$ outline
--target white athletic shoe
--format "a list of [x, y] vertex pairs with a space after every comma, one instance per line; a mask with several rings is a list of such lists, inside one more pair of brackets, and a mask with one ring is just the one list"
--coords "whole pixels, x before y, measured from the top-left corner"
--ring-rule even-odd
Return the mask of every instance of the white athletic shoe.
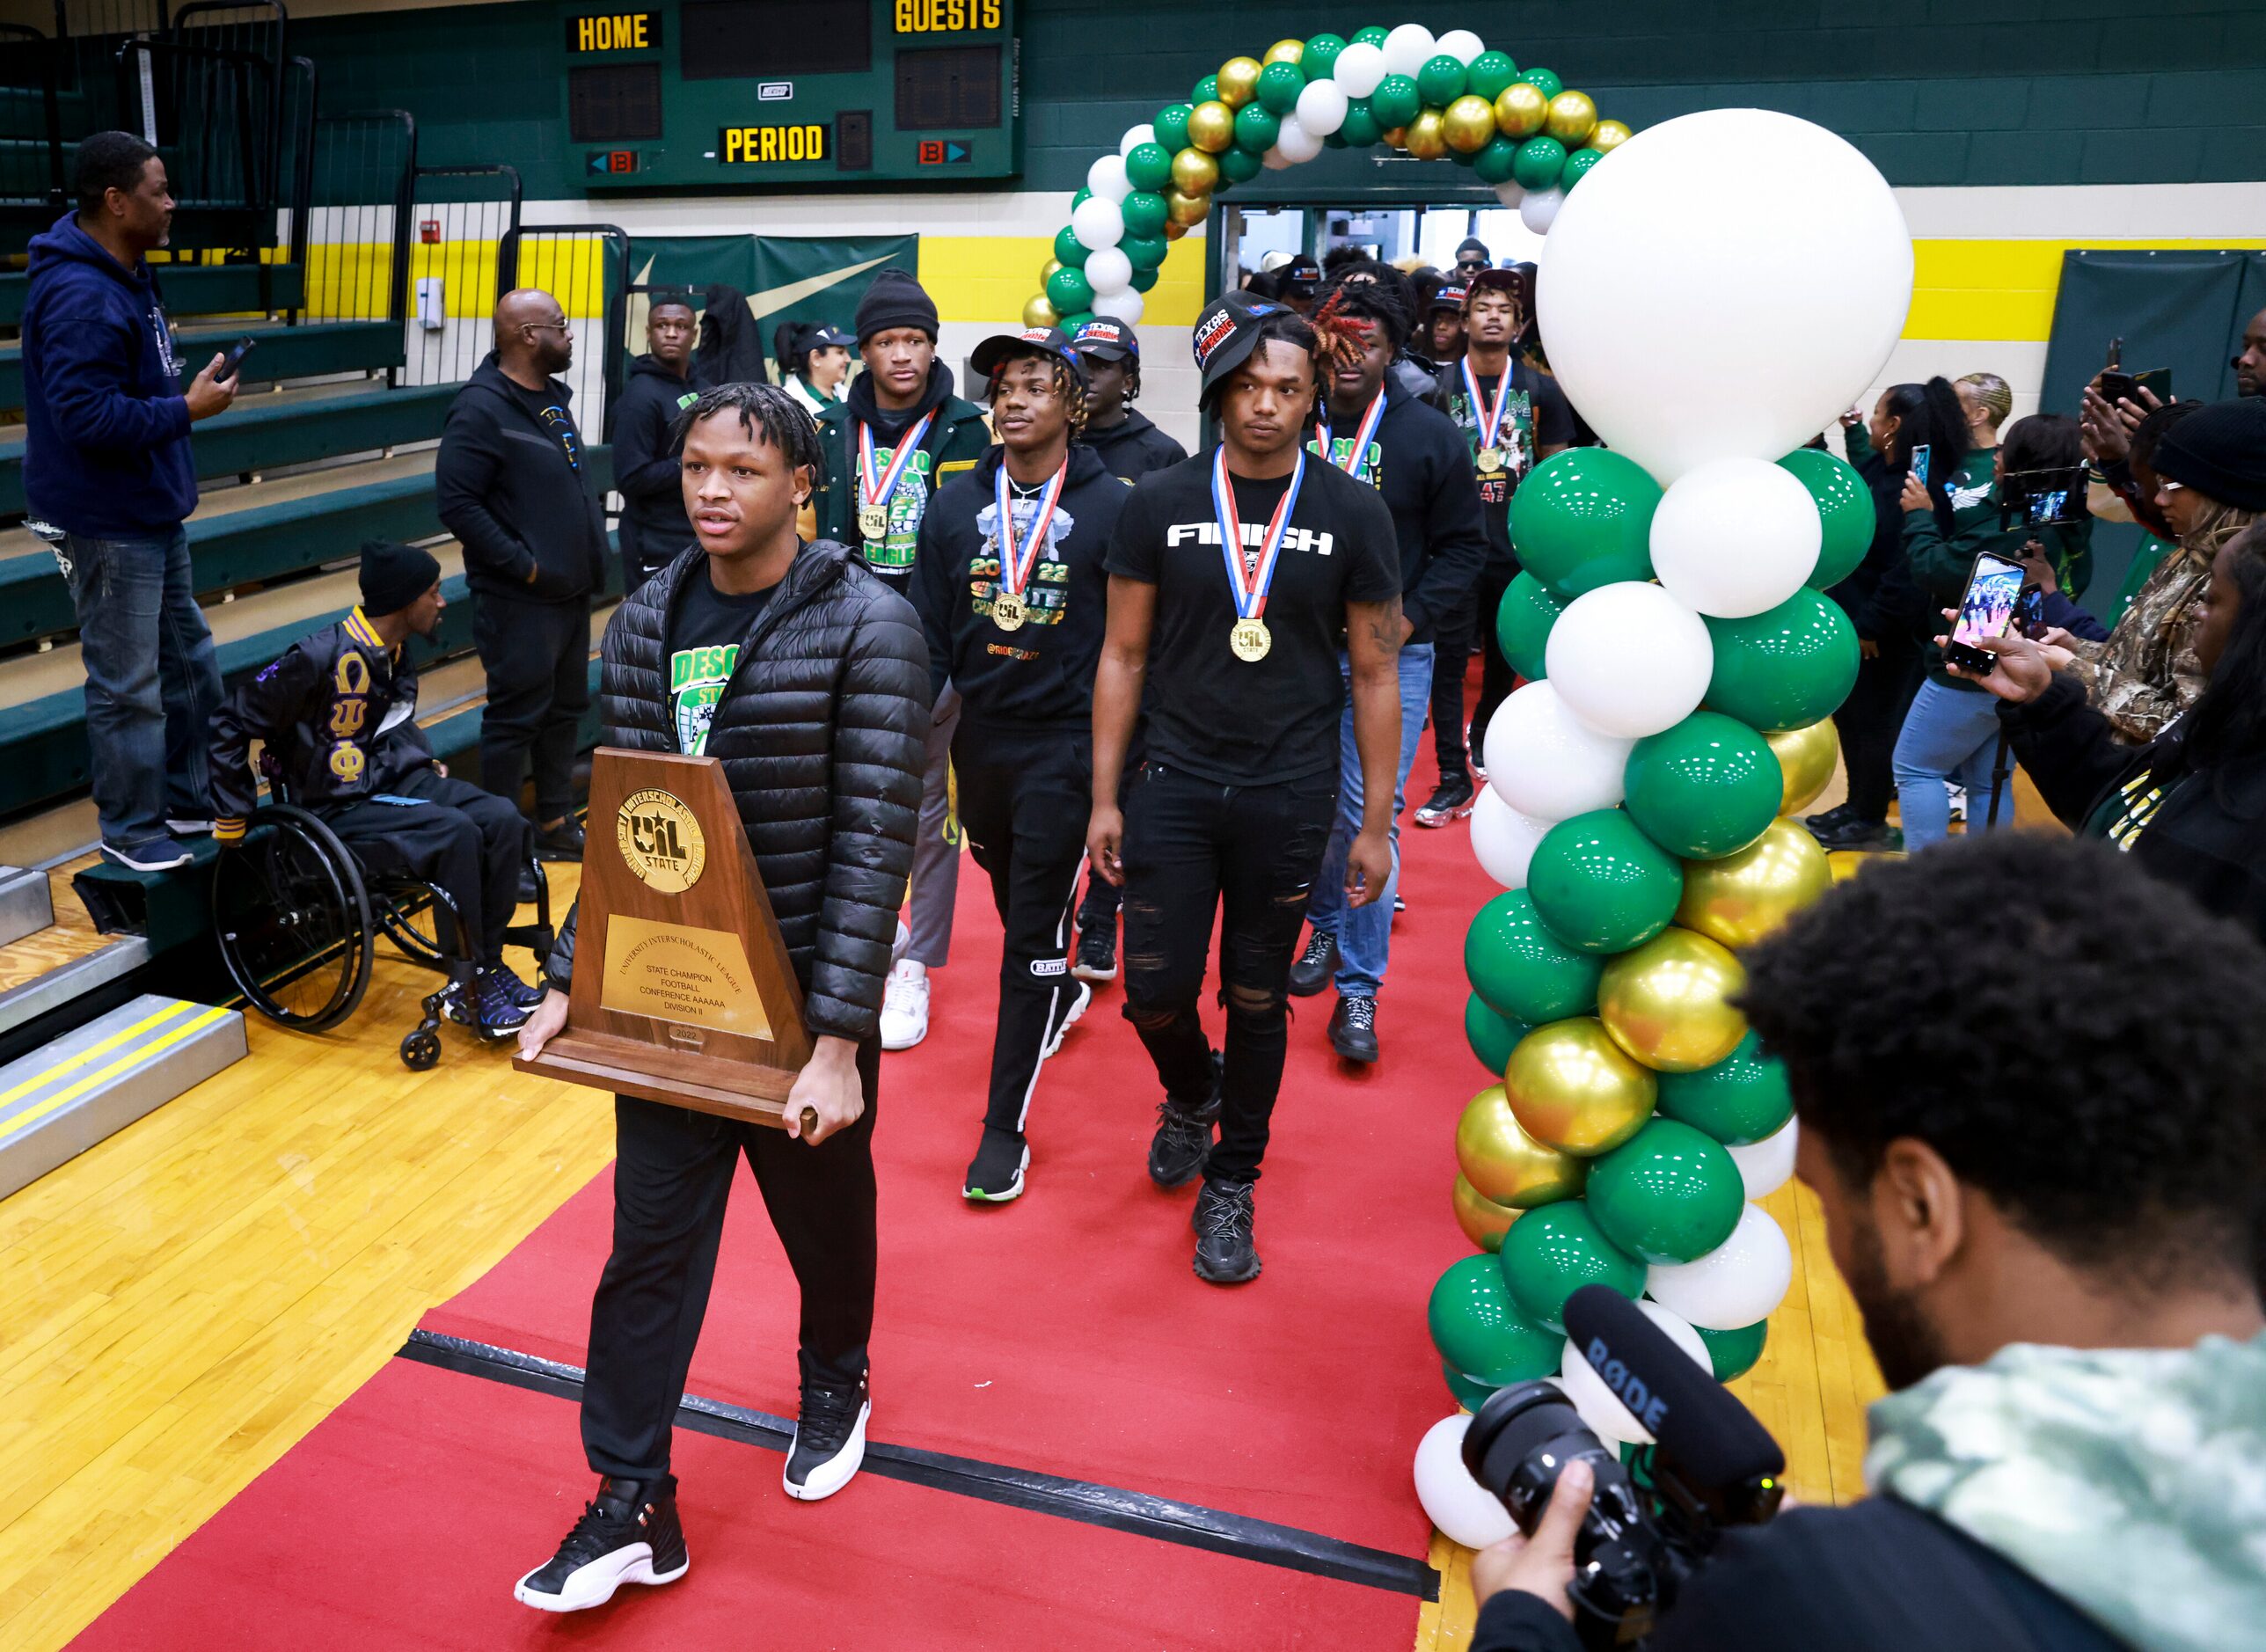
[[886, 984], [884, 1003], [880, 1019], [881, 1044], [885, 1051], [898, 1051], [912, 1048], [924, 1040], [929, 1027], [930, 987], [925, 969], [916, 964], [902, 961], [894, 967]]
[[897, 923], [894, 938], [891, 957], [892, 969], [902, 961], [910, 944], [911, 935], [909, 926], [901, 918]]
[[832, 1391], [806, 1382], [798, 1426], [783, 1473], [782, 1486], [789, 1496], [800, 1501], [820, 1501], [841, 1490], [859, 1472], [865, 1454], [871, 1400], [865, 1384], [852, 1391]]
[[581, 1611], [605, 1604], [625, 1583], [660, 1586], [678, 1580], [689, 1568], [689, 1556], [675, 1506], [673, 1478], [646, 1484], [607, 1478], [551, 1561], [523, 1576], [514, 1587], [515, 1598], [537, 1610], [557, 1613]]
[[1077, 983], [1077, 997], [1052, 1037], [1042, 1051], [1042, 1061], [1051, 1057], [1058, 1052], [1070, 1028], [1077, 1023], [1090, 1004], [1093, 995], [1092, 986], [1080, 979]]

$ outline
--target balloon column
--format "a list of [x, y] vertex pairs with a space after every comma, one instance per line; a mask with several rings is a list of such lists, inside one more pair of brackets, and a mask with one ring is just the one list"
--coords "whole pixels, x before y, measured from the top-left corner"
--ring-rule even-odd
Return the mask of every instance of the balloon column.
[[1074, 328], [1097, 313], [1137, 324], [1171, 243], [1207, 218], [1213, 196], [1259, 174], [1314, 158], [1326, 148], [1387, 147], [1423, 159], [1445, 158], [1472, 170], [1538, 234], [1547, 230], [1560, 204], [1592, 166], [1632, 135], [1623, 121], [1600, 119], [1595, 102], [1545, 67], [1524, 69], [1466, 29], [1435, 35], [1420, 25], [1277, 40], [1261, 58], [1233, 57], [1196, 84], [1189, 97], [1125, 132], [1116, 152], [1096, 159], [1041, 273], [1041, 290], [1025, 304], [1025, 324]]
[[[1506, 1383], [1556, 1376], [1603, 1438], [1646, 1438], [1561, 1334], [1566, 1297], [1591, 1282], [1626, 1293], [1723, 1381], [1754, 1364], [1793, 1268], [1787, 1239], [1756, 1202], [1791, 1175], [1795, 1129], [1786, 1081], [1734, 1007], [1745, 976], [1738, 954], [1828, 888], [1825, 856], [1791, 816], [1822, 791], [1835, 765], [1831, 713], [1854, 682], [1860, 651], [1847, 619], [1823, 594], [1860, 560], [1872, 532], [1853, 471], [1804, 443], [1868, 388], [1902, 331], [1914, 267], [1909, 237], [1888, 184], [1855, 149], [1824, 129], [1782, 114], [1734, 109], [1682, 117], [1637, 135], [1591, 171], [1559, 215], [1539, 267], [1539, 315], [1553, 371], [1608, 449], [1571, 449], [1543, 461], [1513, 498], [1510, 530], [1524, 567], [1497, 613], [1497, 643], [1524, 677], [1483, 733], [1488, 785], [1471, 819], [1474, 852], [1503, 891], [1482, 905], [1466, 936], [1469, 1042], [1493, 1075], [1458, 1121], [1453, 1212], [1479, 1254], [1452, 1265], [1432, 1292], [1429, 1322], [1450, 1392], [1468, 1407]], [[1761, 215], [1726, 223], [1709, 179], [1741, 159], [1770, 169], [1773, 196]], [[1473, 1525], [1435, 1451], [1418, 1465], [1425, 1506]]]

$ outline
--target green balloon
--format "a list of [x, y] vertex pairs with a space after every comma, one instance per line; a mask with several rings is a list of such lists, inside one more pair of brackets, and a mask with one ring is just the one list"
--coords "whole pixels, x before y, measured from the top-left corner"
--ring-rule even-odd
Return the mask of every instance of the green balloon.
[[1567, 157], [1566, 147], [1558, 140], [1544, 134], [1526, 139], [1520, 146], [1514, 164], [1514, 179], [1525, 188], [1539, 191], [1556, 186]]
[[1134, 269], [1129, 283], [1134, 290], [1145, 293], [1152, 289], [1159, 280], [1160, 271], [1155, 267], [1144, 267], [1137, 266]]
[[1074, 336], [1079, 328], [1095, 318], [1093, 311], [1090, 309], [1083, 309], [1066, 313], [1058, 312], [1057, 327], [1067, 336]]
[[1348, 142], [1341, 128], [1327, 135], [1321, 139], [1326, 148], [1334, 150], [1343, 150], [1349, 147]]
[[1046, 283], [1046, 295], [1059, 316], [1067, 317], [1075, 312], [1088, 311], [1093, 302], [1093, 290], [1082, 270], [1065, 267], [1056, 271]]
[[1546, 68], [1530, 68], [1517, 77], [1536, 86], [1546, 99], [1555, 98], [1564, 88], [1562, 79], [1553, 71]]
[[1464, 151], [1451, 145], [1447, 149], [1446, 158], [1453, 164], [1468, 169], [1475, 169], [1478, 157], [1476, 153]]
[[1491, 1008], [1476, 992], [1468, 996], [1464, 1021], [1468, 1043], [1482, 1066], [1500, 1079], [1516, 1045], [1532, 1028], [1506, 1017]]
[[[1216, 157], [1222, 175], [1222, 187], [1246, 181], [1258, 175], [1263, 166], [1261, 154], [1246, 148], [1239, 142]], [[1246, 112], [1256, 111], [1256, 105], [1246, 105]]]
[[1466, 976], [1478, 996], [1507, 1021], [1533, 1026], [1594, 1012], [1603, 961], [1562, 943], [1541, 923], [1528, 890], [1501, 893], [1482, 906], [1467, 932], [1465, 952]]
[[1499, 185], [1512, 180], [1519, 143], [1499, 131], [1473, 158], [1473, 169], [1480, 179], [1492, 185]]
[[1328, 78], [1334, 62], [1348, 43], [1346, 40], [1334, 33], [1326, 33], [1307, 38], [1298, 68], [1308, 79]]
[[1475, 1414], [1496, 1391], [1443, 1363], [1442, 1374], [1451, 1395], [1458, 1405]]
[[1351, 39], [1351, 43], [1377, 45], [1381, 48], [1389, 35], [1391, 30], [1382, 26], [1369, 26], [1357, 30]]
[[1054, 257], [1062, 265], [1075, 268], [1083, 268], [1091, 251], [1078, 241], [1071, 227], [1065, 226], [1057, 232], [1053, 244]]
[[1517, 79], [1518, 72], [1516, 63], [1507, 53], [1491, 49], [1473, 59], [1466, 71], [1467, 89], [1473, 93], [1491, 101]]
[[1619, 1247], [1648, 1263], [1689, 1262], [1722, 1245], [1738, 1224], [1745, 1206], [1743, 1180], [1736, 1165], [1722, 1144], [1687, 1124], [1655, 1117], [1626, 1142], [1594, 1160], [1584, 1194], [1598, 1228]]
[[[1188, 122], [1194, 107], [1190, 103], [1177, 103], [1160, 110], [1151, 124], [1158, 143], [1166, 152], [1167, 158], [1166, 176], [1169, 180], [1170, 157], [1188, 146]], [[1162, 184], [1147, 186], [1161, 188]]]
[[1591, 1283], [1602, 1283], [1634, 1300], [1641, 1295], [1646, 1279], [1646, 1265], [1615, 1245], [1599, 1229], [1586, 1200], [1566, 1200], [1530, 1211], [1507, 1230], [1498, 1260], [1514, 1305], [1525, 1319], [1562, 1334], [1564, 1302], [1576, 1290]]
[[1119, 242], [1119, 249], [1126, 253], [1137, 274], [1145, 271], [1154, 274], [1168, 253], [1170, 243], [1159, 233], [1149, 232], [1134, 233], [1129, 230]]
[[1824, 718], [1841, 705], [1855, 681], [1861, 658], [1853, 628], [1839, 607], [1816, 590], [1806, 588], [1779, 606], [1743, 619], [1705, 618], [1714, 645], [1714, 668], [1705, 704], [1766, 734], [1805, 727]]
[[1876, 521], [1875, 503], [1868, 485], [1852, 466], [1832, 454], [1805, 448], [1787, 456], [1778, 463], [1802, 480], [1818, 507], [1823, 535], [1818, 562], [1805, 584], [1821, 591], [1839, 583], [1858, 567], [1872, 544]]
[[1604, 158], [1604, 152], [1586, 148], [1574, 151], [1568, 156], [1560, 175], [1560, 188], [1569, 190], [1598, 162]]
[[1768, 1324], [1765, 1320], [1729, 1331], [1715, 1331], [1694, 1326], [1708, 1352], [1714, 1377], [1719, 1382], [1728, 1383], [1746, 1373], [1758, 1362], [1766, 1344]]
[[1467, 1378], [1491, 1389], [1555, 1373], [1562, 1358], [1564, 1337], [1534, 1324], [1514, 1306], [1502, 1269], [1493, 1254], [1467, 1256], [1450, 1266], [1436, 1282], [1429, 1299], [1428, 1320], [1432, 1340], [1444, 1363]]
[[1527, 890], [1535, 911], [1551, 933], [1562, 942], [1584, 953], [1601, 955], [1620, 953], [1644, 943], [1669, 925], [1683, 895], [1683, 874], [1678, 860], [1646, 837], [1625, 811], [1618, 808], [1592, 811], [1557, 823], [1544, 836], [1530, 860]]
[[[1548, 632], [1571, 599], [1552, 593], [1532, 574], [1523, 570], [1511, 581], [1499, 605], [1495, 619], [1497, 644], [1503, 656], [1521, 677], [1538, 681], [1545, 676], [1545, 647]], [[1604, 450], [1568, 450], [1572, 451], [1600, 452]]]
[[1384, 128], [1375, 116], [1368, 99], [1349, 99], [1347, 116], [1339, 128], [1349, 148], [1366, 148], [1380, 141]]
[[[1158, 198], [1159, 212], [1164, 208], [1161, 192], [1172, 182], [1172, 153], [1160, 143], [1139, 144], [1126, 156], [1125, 164], [1128, 179], [1136, 192], [1154, 194]], [[1157, 227], [1161, 227], [1161, 217]]]
[[1422, 65], [1414, 79], [1425, 105], [1443, 108], [1466, 91], [1467, 72], [1464, 64], [1451, 55], [1441, 54], [1430, 58]]
[[1748, 1145], [1777, 1133], [1793, 1116], [1793, 1103], [1783, 1064], [1762, 1055], [1759, 1035], [1751, 1028], [1730, 1056], [1712, 1066], [1692, 1072], [1663, 1072], [1658, 1075], [1657, 1109], [1661, 1115], [1692, 1126], [1726, 1145]]
[[1071, 201], [1071, 210], [1075, 210], [1076, 207], [1093, 196], [1090, 188], [1081, 186], [1073, 195]]
[[1276, 142], [1281, 125], [1280, 118], [1256, 101], [1246, 103], [1236, 112], [1234, 125], [1235, 143], [1250, 151], [1254, 157], [1263, 155]]
[[1256, 88], [1256, 101], [1266, 111], [1278, 117], [1292, 113], [1307, 79], [1300, 65], [1285, 62], [1275, 62], [1263, 66]]
[[1640, 828], [1656, 843], [1682, 859], [1707, 860], [1730, 854], [1758, 840], [1775, 820], [1785, 777], [1775, 754], [1760, 735], [1732, 718], [1703, 709], [1662, 733], [1637, 741], [1625, 771], [1626, 809]]
[[1217, 77], [1216, 74], [1205, 76], [1195, 84], [1189, 99], [1192, 106], [1200, 105], [1205, 102], [1218, 100]]
[[1605, 584], [1653, 579], [1648, 530], [1663, 492], [1641, 465], [1624, 454], [1604, 448], [1575, 447], [1552, 456], [1535, 468], [1512, 498], [1508, 524], [1521, 566], [1568, 599]]
[[1371, 110], [1382, 128], [1388, 130], [1406, 126], [1422, 112], [1423, 100], [1414, 78], [1406, 75], [1388, 74], [1375, 89], [1369, 100]]

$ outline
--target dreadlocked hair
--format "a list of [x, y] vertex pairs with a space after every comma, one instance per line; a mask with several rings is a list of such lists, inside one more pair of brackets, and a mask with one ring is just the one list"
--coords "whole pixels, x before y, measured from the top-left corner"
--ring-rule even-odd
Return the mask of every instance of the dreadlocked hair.
[[1312, 318], [1321, 357], [1332, 368], [1350, 366], [1366, 348], [1372, 336], [1381, 329], [1395, 352], [1407, 339], [1408, 317], [1398, 293], [1381, 282], [1367, 281], [1344, 282], [1333, 289]]
[[1066, 362], [1051, 352], [1033, 348], [1009, 355], [994, 370], [988, 384], [987, 399], [996, 401], [1006, 369], [1020, 360], [1037, 360], [1044, 362], [1049, 369], [1055, 393], [1063, 398], [1068, 410], [1068, 439], [1074, 444], [1081, 439], [1089, 413], [1085, 384]]
[[760, 434], [786, 457], [791, 468], [809, 468], [814, 488], [824, 480], [825, 466], [815, 420], [784, 388], [765, 383], [739, 382], [719, 385], [705, 391], [678, 414], [670, 428], [670, 448], [679, 451], [688, 433], [694, 424], [722, 413], [735, 412], [744, 433]]

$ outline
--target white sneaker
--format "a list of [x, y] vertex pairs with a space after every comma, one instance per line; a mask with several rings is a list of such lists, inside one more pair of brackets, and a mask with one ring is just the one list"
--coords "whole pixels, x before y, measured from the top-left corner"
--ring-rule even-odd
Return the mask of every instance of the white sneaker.
[[1052, 1037], [1042, 1051], [1041, 1060], [1050, 1058], [1058, 1052], [1068, 1032], [1079, 1020], [1090, 1004], [1093, 995], [1092, 986], [1079, 979], [1076, 983], [1077, 996]]
[[892, 969], [902, 961], [910, 944], [911, 935], [908, 925], [901, 918], [897, 923], [893, 943], [891, 958]]
[[1948, 818], [1953, 821], [1964, 822], [1967, 818], [1968, 795], [1965, 787], [1950, 785], [1948, 788]]
[[928, 1031], [930, 990], [925, 969], [903, 961], [894, 967], [885, 987], [885, 998], [880, 1020], [881, 1043], [885, 1052], [908, 1049], [924, 1040]]

